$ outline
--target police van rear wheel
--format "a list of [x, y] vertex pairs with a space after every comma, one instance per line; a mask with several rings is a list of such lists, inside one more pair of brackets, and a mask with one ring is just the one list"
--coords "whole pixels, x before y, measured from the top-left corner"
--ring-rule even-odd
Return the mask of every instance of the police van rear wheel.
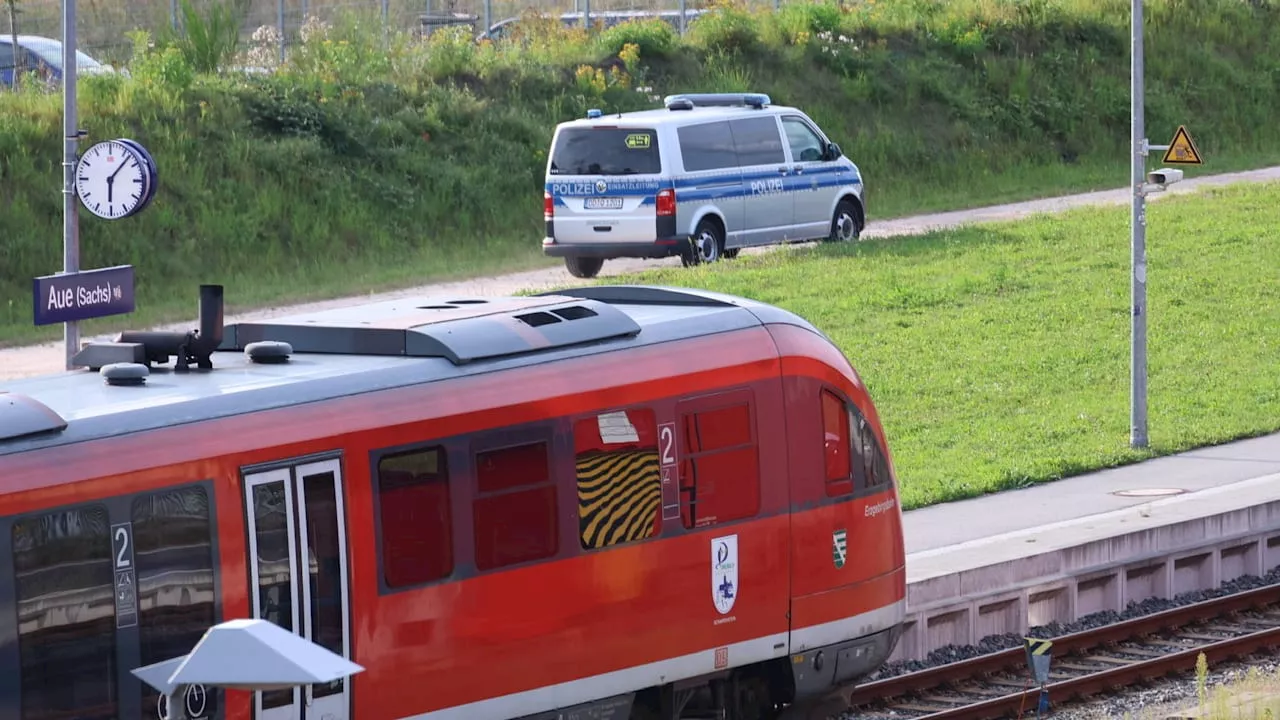
[[719, 226], [714, 220], [707, 218], [700, 222], [690, 240], [689, 246], [682, 254], [682, 262], [685, 267], [708, 263], [713, 263], [721, 259], [724, 249], [724, 238]]
[[593, 278], [599, 273], [602, 267], [604, 260], [603, 258], [579, 257], [566, 257], [565, 260], [566, 267], [571, 275], [578, 278], [588, 279]]

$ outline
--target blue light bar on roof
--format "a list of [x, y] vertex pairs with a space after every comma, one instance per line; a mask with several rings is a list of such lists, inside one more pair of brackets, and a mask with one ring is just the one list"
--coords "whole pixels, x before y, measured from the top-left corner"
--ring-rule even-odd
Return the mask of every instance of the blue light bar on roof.
[[594, 119], [602, 117], [602, 111], [599, 109], [593, 108], [587, 110], [587, 118]]
[[761, 93], [696, 93], [671, 95], [664, 97], [664, 105], [670, 107], [674, 104], [684, 105], [683, 100], [694, 106], [707, 107], [724, 107], [747, 106], [758, 109], [771, 104], [771, 99], [768, 95]]

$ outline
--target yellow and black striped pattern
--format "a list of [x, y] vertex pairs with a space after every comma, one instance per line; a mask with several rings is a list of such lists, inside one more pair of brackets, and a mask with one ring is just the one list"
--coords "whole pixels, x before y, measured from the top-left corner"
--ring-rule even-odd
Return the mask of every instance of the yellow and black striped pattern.
[[641, 540], [652, 535], [661, 503], [661, 483], [657, 450], [592, 453], [578, 456], [576, 464], [579, 502], [579, 520], [582, 546], [587, 549], [601, 548], [620, 543]]

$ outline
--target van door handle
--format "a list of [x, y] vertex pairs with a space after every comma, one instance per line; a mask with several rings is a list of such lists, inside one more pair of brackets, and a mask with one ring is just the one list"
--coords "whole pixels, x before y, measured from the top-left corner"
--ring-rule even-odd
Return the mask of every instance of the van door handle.
[[791, 169], [797, 174], [802, 174], [803, 172], [803, 166], [795, 166]]
[[781, 167], [777, 169], [781, 175], [786, 175], [789, 169], [785, 167]]

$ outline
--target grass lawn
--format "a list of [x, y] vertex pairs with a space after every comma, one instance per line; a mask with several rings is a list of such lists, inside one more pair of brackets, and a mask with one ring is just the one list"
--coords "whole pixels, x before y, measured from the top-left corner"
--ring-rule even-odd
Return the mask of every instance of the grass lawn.
[[775, 303], [812, 321], [841, 347], [868, 384], [883, 419], [901, 482], [904, 509], [1007, 489], [1280, 429], [1280, 183], [1230, 186], [1148, 205], [1148, 319], [1150, 451], [1129, 448], [1129, 229], [1127, 208], [1088, 209], [1028, 220], [847, 245], [793, 248], [696, 269], [664, 269], [600, 281], [698, 287]]

